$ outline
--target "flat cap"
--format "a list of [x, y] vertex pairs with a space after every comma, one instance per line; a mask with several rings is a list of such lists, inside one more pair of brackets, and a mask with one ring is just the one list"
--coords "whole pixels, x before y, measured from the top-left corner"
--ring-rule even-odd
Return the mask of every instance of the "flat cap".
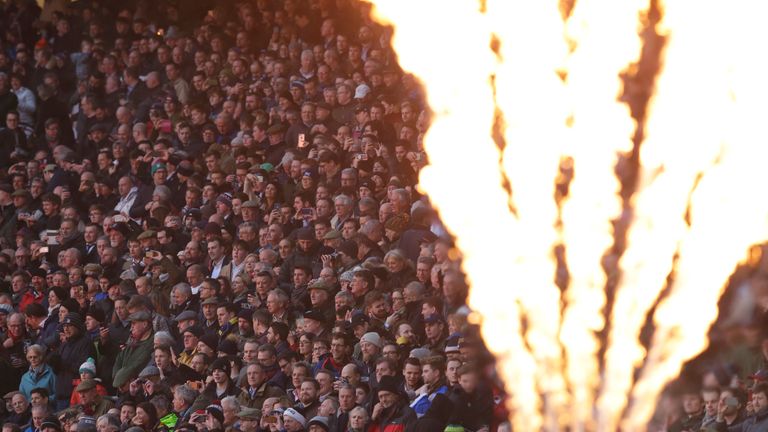
[[96, 388], [96, 383], [94, 380], [90, 379], [86, 379], [86, 380], [81, 381], [76, 388], [77, 393], [78, 392], [82, 392], [91, 390]]
[[178, 314], [174, 319], [177, 322], [189, 320], [195, 320], [198, 318], [197, 314], [193, 311], [189, 310], [185, 310]]
[[323, 237], [324, 240], [333, 240], [342, 238], [342, 234], [337, 230], [329, 230]]
[[309, 290], [318, 289], [328, 292], [330, 292], [333, 288], [332, 286], [327, 283], [324, 279], [320, 278], [311, 283], [308, 287]]
[[261, 417], [261, 410], [260, 410], [256, 408], [244, 408], [235, 415], [239, 418], [243, 418], [259, 420]]
[[147, 239], [156, 238], [157, 237], [157, 233], [153, 230], [147, 230], [142, 232], [142, 233], [138, 235], [137, 240], [143, 240]]
[[128, 321], [132, 322], [137, 321], [151, 321], [152, 317], [150, 313], [148, 311], [142, 310], [143, 311], [138, 311], [133, 313], [129, 315], [128, 320]]
[[159, 369], [155, 366], [146, 366], [139, 374], [139, 378], [145, 378], [154, 376], [158, 376], [161, 374], [160, 373]]

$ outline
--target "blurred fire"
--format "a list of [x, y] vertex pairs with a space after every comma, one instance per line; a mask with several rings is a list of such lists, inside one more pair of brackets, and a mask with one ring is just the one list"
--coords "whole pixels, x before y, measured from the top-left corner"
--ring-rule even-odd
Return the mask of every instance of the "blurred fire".
[[[484, 340], [499, 359], [499, 370], [506, 383], [514, 430], [643, 430], [666, 383], [677, 375], [684, 362], [707, 347], [707, 330], [717, 316], [717, 301], [728, 277], [753, 244], [768, 240], [768, 202], [755, 198], [767, 150], [761, 121], [768, 117], [768, 83], [758, 75], [763, 70], [758, 45], [768, 40], [768, 28], [758, 22], [768, 5], [744, 0], [702, 3], [684, 0], [658, 5], [664, 16], [657, 30], [667, 41], [644, 126], [637, 186], [626, 210], [615, 171], [619, 158], [630, 153], [637, 127], [628, 106], [619, 99], [625, 92], [623, 76], [638, 72], [637, 63], [645, 47], [639, 35], [651, 7], [651, 0], [576, 0], [570, 9], [557, 0], [412, 1], [373, 0], [376, 19], [395, 27], [393, 42], [401, 67], [419, 77], [427, 90], [433, 121], [424, 143], [431, 164], [422, 171], [420, 182], [456, 239], [471, 286], [470, 306], [481, 315]], [[620, 240], [614, 228], [623, 211], [631, 216], [626, 248], [618, 263], [621, 273], [608, 322], [605, 318], [607, 277], [603, 268], [607, 252]], [[650, 310], [658, 301], [653, 339], [647, 353], [637, 338]], [[555, 251], [562, 243], [569, 276], [564, 292], [555, 283], [558, 264]], [[574, 171], [565, 196], [556, 198], [556, 183], [562, 183], [561, 161]], [[674, 274], [668, 295], [658, 302], [670, 274]], [[726, 31], [713, 31], [714, 22], [729, 26]], [[472, 171], [472, 181], [455, 173]], [[608, 327], [607, 341], [597, 338]]]

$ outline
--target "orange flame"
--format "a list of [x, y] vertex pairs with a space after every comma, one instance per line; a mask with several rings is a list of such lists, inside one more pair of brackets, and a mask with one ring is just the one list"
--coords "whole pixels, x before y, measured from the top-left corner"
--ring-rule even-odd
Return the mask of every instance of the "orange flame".
[[[700, 117], [693, 127], [702, 127], [708, 134], [704, 140], [687, 139], [690, 155], [703, 144], [717, 150], [715, 165], [704, 173], [690, 200], [690, 227], [682, 239], [679, 249], [680, 257], [669, 296], [660, 303], [654, 315], [655, 333], [646, 363], [632, 393], [632, 403], [623, 425], [628, 430], [640, 428], [652, 415], [655, 401], [666, 382], [677, 375], [684, 362], [708, 346], [707, 331], [718, 315], [717, 301], [725, 287], [724, 283], [740, 261], [745, 260], [750, 245], [768, 240], [768, 203], [760, 197], [755, 188], [763, 182], [764, 163], [768, 150], [762, 143], [766, 138], [763, 124], [768, 113], [768, 85], [763, 76], [765, 61], [756, 51], [768, 37], [768, 31], [759, 18], [768, 12], [768, 4], [741, 0], [726, 4], [668, 3], [665, 20], [669, 30], [666, 73], [661, 77], [669, 87], [686, 88], [698, 98], [688, 100], [687, 109], [696, 104], [707, 105], [706, 109], [714, 111], [707, 117]], [[725, 23], [739, 23], [725, 32], [714, 32], [705, 23], [707, 16]], [[668, 144], [672, 142], [666, 128], [648, 129]], [[695, 6], [700, 18], [692, 21], [687, 13]], [[660, 86], [657, 107], [661, 104], [662, 91], [673, 89]], [[702, 95], [713, 102], [705, 104]]]
[[[634, 371], [641, 363], [645, 354], [637, 339], [650, 309], [658, 297], [673, 266], [673, 259], [686, 230], [685, 221], [688, 199], [699, 177], [717, 158], [724, 138], [724, 107], [729, 106], [727, 63], [710, 61], [725, 54], [727, 48], [718, 41], [723, 35], [712, 31], [703, 19], [691, 20], [686, 11], [694, 5], [682, 2], [667, 5], [663, 24], [669, 37], [656, 95], [651, 99], [647, 129], [647, 138], [641, 148], [641, 180], [634, 201], [634, 220], [628, 234], [628, 247], [621, 260], [622, 277], [613, 309], [612, 327], [606, 358], [605, 384], [598, 403], [602, 430], [615, 430], [620, 415], [626, 405]], [[700, 13], [709, 8], [695, 7]], [[725, 278], [719, 278], [716, 283], [720, 285]], [[716, 310], [710, 319], [716, 318]], [[706, 333], [705, 327], [698, 330]]]
[[[545, 401], [545, 429], [554, 430], [567, 425], [569, 399], [563, 374], [562, 348], [559, 340], [561, 294], [553, 279], [558, 265], [552, 250], [558, 240], [555, 228], [558, 217], [558, 209], [554, 199], [554, 179], [558, 174], [562, 151], [561, 144], [566, 138], [566, 97], [564, 85], [557, 72], [562, 66], [568, 50], [563, 35], [563, 24], [556, 0], [537, 2], [487, 0], [488, 16], [495, 34], [501, 41], [499, 48], [500, 59], [495, 77], [497, 105], [503, 113], [505, 145], [502, 166], [513, 190], [512, 199], [517, 223], [515, 237], [507, 253], [512, 258], [508, 269], [528, 324], [526, 337], [537, 365], [536, 377]], [[528, 39], [537, 40], [536, 44], [527, 43]]]
[[597, 353], [600, 345], [596, 335], [604, 326], [602, 311], [605, 301], [606, 276], [601, 265], [602, 257], [614, 242], [612, 221], [621, 214], [620, 184], [613, 171], [620, 152], [631, 151], [631, 137], [635, 128], [628, 106], [618, 101], [623, 86], [620, 74], [640, 58], [641, 42], [637, 30], [639, 13], [648, 7], [648, 1], [578, 0], [568, 22], [568, 33], [576, 47], [567, 64], [567, 87], [572, 98], [573, 120], [568, 151], [574, 162], [574, 175], [567, 198], [563, 205], [563, 235], [570, 281], [566, 296], [567, 301], [561, 337], [568, 357], [568, 376], [573, 394], [574, 430], [595, 429], [591, 422], [594, 417], [592, 410], [599, 377]]
[[[474, 289], [470, 293], [470, 305], [482, 313], [485, 322], [494, 322], [495, 326], [483, 325], [483, 336], [493, 352], [503, 360], [500, 372], [512, 394], [511, 407], [515, 414], [513, 418], [515, 430], [539, 430], [543, 424], [540, 410], [541, 400], [534, 379], [536, 364], [522, 337], [516, 296], [513, 287], [500, 291], [497, 270], [509, 268], [508, 256], [485, 243], [490, 238], [515, 238], [515, 221], [508, 208], [509, 194], [502, 188], [502, 176], [498, 168], [501, 155], [490, 134], [494, 119], [495, 106], [490, 79], [497, 61], [489, 47], [491, 38], [487, 18], [474, 3], [467, 2], [417, 1], [390, 0], [377, 2], [373, 11], [380, 21], [397, 23], [392, 43], [398, 53], [401, 67], [411, 71], [428, 84], [429, 103], [435, 115], [424, 142], [425, 148], [430, 155], [430, 164], [421, 171], [420, 185], [428, 191], [445, 224], [457, 236], [457, 244], [464, 254], [462, 264]], [[424, 17], [432, 15], [438, 9], [442, 16], [430, 25], [431, 38], [424, 38]], [[468, 167], [497, 167], [497, 169], [477, 169], [471, 182], [456, 174]], [[455, 199], [457, 194], [476, 198], [471, 210], [464, 202]], [[475, 30], [469, 32], [455, 31], [458, 23]], [[463, 62], [457, 63], [452, 56], [456, 52], [463, 52]], [[454, 148], [457, 143], [472, 147], [472, 152]], [[461, 79], [448, 79], [448, 70], [459, 75]], [[426, 62], [425, 51], [434, 54]]]
[[[484, 340], [499, 360], [499, 370], [507, 385], [515, 431], [560, 430], [642, 430], [665, 383], [679, 372], [682, 363], [706, 347], [706, 331], [717, 316], [716, 302], [725, 280], [751, 243], [768, 239], [768, 203], [750, 201], [767, 150], [758, 145], [768, 92], [755, 44], [767, 39], [759, 19], [767, 6], [736, 0], [737, 7], [681, 1], [667, 5], [663, 24], [670, 39], [655, 96], [650, 101], [645, 143], [640, 147], [641, 166], [627, 248], [619, 263], [622, 274], [613, 308], [603, 371], [598, 368], [596, 332], [604, 328], [605, 280], [600, 258], [614, 241], [611, 222], [621, 211], [613, 169], [619, 152], [628, 150], [634, 126], [627, 107], [616, 100], [623, 89], [619, 74], [639, 58], [638, 15], [648, 7], [648, 1], [578, 0], [567, 25], [557, 15], [557, 1], [485, 0], [482, 11], [476, 2], [375, 0], [374, 14], [382, 22], [396, 24], [393, 43], [402, 67], [418, 76], [425, 84], [434, 119], [424, 142], [431, 164], [422, 170], [420, 181], [463, 253], [462, 264], [472, 286], [469, 303], [482, 317]], [[562, 320], [559, 311], [561, 296], [553, 281], [556, 265], [551, 251], [557, 240], [557, 211], [553, 189], [561, 156], [573, 158], [576, 172], [562, 210], [562, 231], [570, 277]], [[672, 270], [676, 253], [681, 257], [669, 297], [662, 301], [654, 317], [657, 330], [641, 378], [633, 389], [633, 374], [646, 357], [638, 334]], [[502, 154], [491, 137], [497, 108], [503, 115], [506, 146]], [[712, 31], [712, 21], [740, 22], [725, 34]], [[431, 21], [425, 38], [424, 18], [440, 10], [440, 19]], [[555, 72], [565, 64], [568, 80], [561, 82]], [[457, 174], [472, 166], [472, 182]], [[499, 38], [498, 53], [491, 51], [492, 38]], [[513, 196], [503, 187], [505, 179], [512, 183]], [[572, 128], [565, 127], [569, 111], [573, 117]], [[689, 10], [696, 10], [698, 19], [689, 19]], [[472, 206], [457, 197], [473, 197]], [[520, 319], [530, 324], [524, 335]], [[569, 56], [566, 42], [576, 44]], [[631, 391], [632, 402], [622, 422]]]

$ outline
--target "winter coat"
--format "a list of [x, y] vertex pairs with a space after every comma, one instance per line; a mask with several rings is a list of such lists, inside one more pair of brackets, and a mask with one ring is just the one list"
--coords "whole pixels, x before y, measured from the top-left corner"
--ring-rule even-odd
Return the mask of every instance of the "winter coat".
[[689, 430], [699, 431], [700, 427], [703, 417], [703, 413], [696, 416], [685, 416], [674, 423], [669, 427], [668, 432], [681, 432]]
[[20, 123], [28, 126], [31, 128], [34, 124], [34, 116], [36, 109], [36, 99], [34, 93], [29, 89], [25, 87], [20, 87], [18, 91], [14, 91], [18, 100], [17, 112], [18, 111], [20, 115]]
[[57, 307], [52, 313], [50, 313], [38, 335], [36, 343], [40, 344], [48, 348], [55, 347], [58, 343], [59, 336], [58, 329], [59, 324], [58, 311]]
[[[58, 367], [53, 368], [57, 372], [56, 385], [56, 394], [59, 399], [68, 401], [70, 395], [73, 391], [72, 381], [79, 376], [79, 366], [89, 358], [95, 357], [95, 352], [93, 344], [90, 338], [86, 335], [81, 333], [74, 338], [63, 343], [58, 351]], [[55, 360], [51, 363], [57, 363]]]
[[460, 424], [467, 429], [473, 430], [477, 430], [484, 426], [490, 426], [493, 415], [494, 401], [492, 391], [485, 386], [481, 385], [471, 394], [467, 393], [459, 386], [455, 386], [448, 395], [454, 406], [453, 415], [450, 419], [451, 423]]
[[50, 400], [56, 400], [56, 377], [51, 367], [46, 364], [42, 364], [38, 371], [29, 370], [22, 376], [19, 388], [19, 391], [23, 393], [25, 397], [29, 400], [31, 391], [36, 388], [45, 388], [49, 393]]
[[242, 407], [245, 407], [261, 409], [264, 401], [268, 398], [273, 397], [281, 397], [285, 396], [285, 392], [275, 385], [265, 382], [254, 392], [253, 396], [249, 391], [249, 388], [244, 388], [242, 392], [237, 396], [238, 401]]
[[368, 428], [367, 432], [404, 432], [408, 426], [416, 421], [416, 413], [407, 405], [405, 401], [401, 401], [399, 405], [389, 410], [389, 413], [384, 412], [378, 421], [372, 421]]
[[415, 412], [419, 418], [425, 415], [432, 403], [432, 402], [438, 394], [446, 394], [448, 391], [448, 386], [444, 384], [440, 384], [434, 391], [417, 396], [415, 400], [411, 402], [410, 406]]
[[117, 355], [113, 369], [112, 379], [114, 380], [118, 372], [122, 369], [127, 369], [129, 377], [136, 377], [142, 369], [146, 366], [150, 359], [153, 348], [153, 334], [144, 340], [136, 342], [129, 342], [123, 350]]

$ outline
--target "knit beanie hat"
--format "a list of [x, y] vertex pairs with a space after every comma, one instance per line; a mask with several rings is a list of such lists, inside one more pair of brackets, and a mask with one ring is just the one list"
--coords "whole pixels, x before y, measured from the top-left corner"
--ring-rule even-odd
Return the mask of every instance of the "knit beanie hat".
[[80, 374], [85, 373], [90, 373], [92, 377], [95, 377], [96, 373], [96, 367], [94, 359], [89, 357], [84, 363], [80, 365], [79, 372]]
[[293, 408], [289, 408], [284, 411], [284, 417], [288, 417], [298, 422], [302, 427], [302, 428], [306, 426], [307, 421], [305, 417], [303, 415]]

